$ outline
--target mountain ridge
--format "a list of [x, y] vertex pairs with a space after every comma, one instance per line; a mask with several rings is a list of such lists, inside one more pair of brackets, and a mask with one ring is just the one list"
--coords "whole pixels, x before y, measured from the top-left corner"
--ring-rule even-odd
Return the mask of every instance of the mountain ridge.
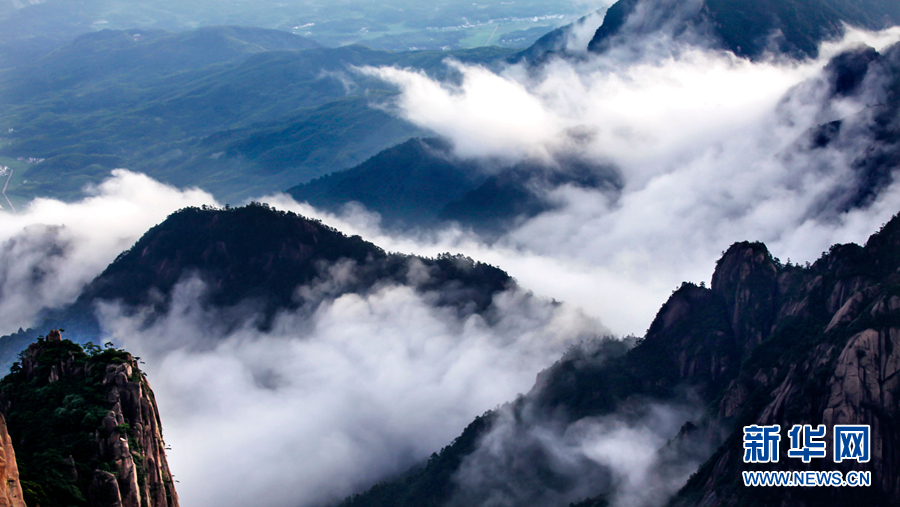
[[[351, 293], [366, 294], [385, 284], [407, 285], [420, 294], [429, 294], [430, 304], [454, 309], [462, 314], [486, 312], [495, 294], [517, 287], [515, 280], [502, 270], [461, 255], [442, 254], [432, 258], [387, 252], [358, 236], [347, 236], [319, 221], [257, 203], [242, 207], [193, 207], [179, 210], [148, 231], [130, 248], [122, 253], [84, 288], [76, 300], [64, 308], [47, 311], [38, 318], [39, 324], [0, 338], [0, 365], [12, 363], [14, 355], [38, 337], [37, 329], [50, 327], [67, 329], [73, 339], [80, 342], [97, 340], [101, 332], [96, 314], [97, 304], [103, 302], [120, 304], [127, 314], [147, 309], [146, 324], [169, 311], [175, 289], [189, 280], [199, 280], [207, 289], [199, 304], [206, 308], [230, 309], [231, 318], [223, 326], [238, 326], [248, 319], [265, 330], [280, 311], [312, 311], [324, 300]], [[342, 269], [339, 283], [330, 284], [325, 294], [304, 295], [297, 289], [331, 281], [335, 267]]]
[[[740, 56], [755, 59], [763, 57], [770, 50], [797, 58], [814, 57], [818, 55], [818, 44], [843, 34], [843, 23], [868, 29], [881, 29], [900, 24], [900, 5], [890, 1], [868, 0], [857, 2], [846, 0], [832, 0], [826, 3], [813, 0], [719, 0], [683, 1], [657, 0], [619, 0], [608, 9], [603, 25], [596, 32], [589, 45], [589, 51], [605, 52], [616, 37], [622, 35], [642, 35], [663, 29], [664, 25], [674, 22], [674, 36], [691, 29], [712, 33], [722, 47]], [[673, 16], [660, 18], [657, 13], [649, 15], [655, 9], [664, 9]]]
[[[673, 506], [771, 505], [772, 501], [788, 506], [864, 500], [874, 505], [892, 505], [900, 496], [893, 480], [900, 469], [900, 456], [893, 451], [900, 442], [890, 429], [900, 423], [900, 413], [894, 401], [900, 389], [891, 365], [900, 364], [900, 327], [900, 216], [895, 216], [863, 245], [836, 245], [809, 267], [780, 263], [762, 243], [743, 242], [732, 245], [718, 261], [710, 288], [685, 282], [660, 309], [645, 335], [632, 349], [611, 351], [609, 342], [593, 349], [575, 350], [540, 374], [532, 392], [474, 421], [455, 442], [403, 477], [387, 481], [344, 501], [344, 507], [421, 505], [425, 503], [450, 504], [460, 495], [480, 499], [479, 490], [466, 490], [459, 476], [462, 465], [473, 458], [505, 410], [511, 411], [522, 432], [532, 428], [565, 428], [651, 400], [671, 404], [697, 395], [704, 415], [686, 420], [683, 429], [670, 437], [676, 458], [672, 466], [697, 458], [696, 449], [709, 448], [696, 463], [703, 464], [671, 500]], [[750, 424], [820, 424], [871, 424], [873, 465], [819, 463], [825, 470], [872, 470], [872, 488], [810, 488], [799, 491], [777, 488], [747, 488], [740, 483], [740, 470], [806, 470], [810, 467], [790, 460], [770, 467], [742, 463], [741, 427]], [[551, 469], [533, 479], [549, 489], [565, 483], [565, 473]], [[501, 468], [494, 470], [506, 482], [524, 480], [530, 468]], [[582, 505], [604, 505], [618, 494], [613, 486]], [[531, 505], [534, 497], [509, 496], [504, 505]], [[540, 452], [540, 444], [528, 444], [529, 453]], [[578, 495], [557, 503], [562, 505], [579, 500]], [[669, 473], [665, 466], [657, 473]]]

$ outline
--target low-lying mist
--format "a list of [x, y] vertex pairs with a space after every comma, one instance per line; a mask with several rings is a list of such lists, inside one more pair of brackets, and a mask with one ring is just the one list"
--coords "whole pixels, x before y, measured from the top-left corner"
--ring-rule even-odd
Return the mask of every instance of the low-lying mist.
[[[395, 68], [364, 68], [359, 71], [396, 85], [402, 93], [390, 107], [403, 117], [452, 141], [458, 156], [505, 163], [536, 158], [551, 164], [563, 154], [617, 168], [625, 186], [615, 193], [570, 185], [544, 189], [556, 208], [524, 222], [490, 245], [467, 231], [454, 228], [400, 236], [381, 232], [376, 218], [353, 206], [342, 216], [330, 217], [275, 196], [270, 201], [341, 224], [390, 249], [429, 254], [451, 249], [503, 267], [528, 288], [580, 306], [616, 332], [641, 334], [671, 290], [684, 280], [707, 281], [717, 258], [732, 242], [762, 240], [782, 261], [812, 262], [833, 243], [861, 242], [900, 209], [900, 187], [891, 182], [864, 203], [847, 205], [865, 181], [855, 162], [880, 142], [868, 128], [874, 106], [883, 103], [891, 77], [870, 71], [855, 95], [835, 95], [827, 66], [833, 56], [867, 43], [881, 52], [900, 39], [900, 28], [876, 33], [849, 30], [843, 39], [824, 44], [816, 60], [796, 61], [773, 56], [760, 62], [740, 59], [730, 53], [675, 41], [627, 58], [617, 51], [551, 59], [540, 68], [512, 65], [499, 72], [449, 61], [463, 76], [459, 85], [434, 81], [421, 73]], [[839, 143], [810, 150], [810, 134], [821, 125], [843, 118], [849, 135]]]
[[586, 418], [567, 424], [543, 414], [535, 414], [527, 397], [525, 403], [514, 407], [511, 403], [502, 407], [490, 432], [481, 439], [475, 451], [464, 459], [454, 478], [458, 490], [448, 505], [458, 507], [475, 505], [503, 507], [516, 507], [532, 505], [565, 505], [602, 495], [613, 507], [646, 507], [664, 504], [684, 483], [713, 450], [698, 432], [676, 438], [685, 422], [701, 418], [702, 406], [687, 399], [667, 403], [640, 400], [619, 408], [618, 412], [607, 416]]
[[99, 186], [85, 189], [85, 197], [77, 202], [69, 203], [43, 198], [32, 201], [15, 215], [6, 213], [0, 221], [0, 336], [33, 325], [35, 317], [44, 309], [58, 308], [75, 300], [83, 287], [95, 277], [124, 250], [128, 248], [148, 229], [176, 210], [188, 206], [215, 203], [211, 195], [198, 189], [177, 190], [143, 175], [117, 169]]
[[[344, 497], [412, 466], [453, 439], [473, 418], [531, 387], [536, 373], [571, 345], [604, 332], [597, 323], [571, 307], [547, 301], [517, 289], [497, 294], [485, 314], [459, 313], [456, 308], [434, 306], [433, 298], [404, 285], [386, 284], [367, 294], [346, 294], [310, 302], [308, 307], [278, 314], [270, 332], [259, 332], [252, 314], [243, 316], [245, 325], [225, 332], [223, 322], [235, 323], [240, 308], [203, 309], [204, 283], [192, 278], [177, 286], [167, 315], [146, 320], [146, 315], [108, 302], [100, 310], [105, 336], [143, 358], [163, 416], [170, 463], [179, 481], [178, 492], [186, 506], [257, 505], [281, 506], [318, 505]], [[327, 294], [328, 290], [304, 287], [304, 295]], [[336, 281], [323, 278], [319, 283], [329, 285]]]

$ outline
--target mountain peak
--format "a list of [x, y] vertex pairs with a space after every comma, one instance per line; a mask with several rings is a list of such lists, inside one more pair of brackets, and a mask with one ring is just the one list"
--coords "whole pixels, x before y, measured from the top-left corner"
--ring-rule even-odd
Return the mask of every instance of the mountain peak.
[[775, 52], [799, 58], [817, 56], [819, 43], [842, 35], [845, 25], [871, 29], [881, 29], [900, 23], [900, 3], [875, 0], [834, 0], [827, 2], [812, 0], [620, 0], [609, 8], [603, 23], [589, 44], [589, 51], [604, 52], [613, 45], [653, 33], [665, 32], [677, 39], [694, 40], [696, 35], [711, 36], [714, 43], [740, 56], [757, 58], [768, 52]]
[[103, 349], [89, 343], [84, 347], [61, 337], [60, 330], [52, 330], [45, 338], [41, 337], [20, 354], [20, 360], [0, 383], [0, 407], [5, 415], [12, 444], [16, 447], [25, 498], [30, 505], [96, 505], [126, 507], [179, 507], [178, 499], [166, 458], [160, 417], [153, 393], [134, 356], [109, 344]]
[[724, 298], [729, 321], [734, 332], [736, 340], [743, 345], [744, 350], [748, 351], [761, 342], [770, 331], [775, 315], [775, 298], [777, 291], [778, 266], [764, 244], [756, 242], [741, 242], [731, 246], [717, 263], [715, 271], [712, 277], [711, 290]]

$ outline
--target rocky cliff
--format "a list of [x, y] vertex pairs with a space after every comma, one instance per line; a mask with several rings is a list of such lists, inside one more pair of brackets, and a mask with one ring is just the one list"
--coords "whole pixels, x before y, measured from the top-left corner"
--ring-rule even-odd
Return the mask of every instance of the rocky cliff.
[[[872, 505], [896, 504], [900, 497], [900, 407], [897, 402], [900, 387], [900, 219], [895, 218], [863, 246], [837, 245], [810, 267], [780, 265], [761, 245], [737, 244], [720, 260], [711, 290], [721, 295], [732, 322], [732, 328], [743, 349], [741, 371], [720, 394], [710, 416], [717, 424], [734, 429], [728, 439], [682, 490], [676, 502], [682, 505], [760, 505], [775, 502], [785, 505], [837, 504], [865, 499]], [[764, 467], [742, 463], [741, 428], [749, 424], [791, 426], [798, 424], [826, 425], [826, 442], [832, 442], [834, 424], [863, 424], [871, 426], [871, 460], [868, 464], [834, 464], [832, 458], [805, 464], [800, 460], [785, 460]], [[740, 471], [755, 470], [871, 470], [874, 484], [868, 488], [744, 488]], [[782, 454], [790, 447], [783, 437]]]
[[89, 344], [84, 348], [62, 337], [55, 329], [25, 350], [9, 375], [0, 382], [0, 409], [7, 417], [9, 434], [18, 451], [18, 459], [26, 501], [32, 506], [87, 505], [101, 507], [178, 507], [173, 478], [167, 463], [160, 419], [153, 392], [136, 359], [126, 352], [109, 346], [105, 349]]
[[0, 507], [25, 507], [22, 488], [20, 483], [16, 457], [12, 442], [7, 430], [6, 421], [0, 413]]
[[617, 45], [629, 44], [646, 35], [664, 33], [681, 42], [713, 44], [745, 57], [758, 58], [769, 52], [785, 54], [797, 57], [817, 56], [820, 42], [838, 37], [847, 25], [871, 29], [881, 29], [900, 23], [900, 4], [878, 0], [832, 0], [825, 2], [818, 0], [618, 0], [607, 10], [603, 24], [596, 32], [589, 45], [590, 51], [603, 52]]
[[[681, 477], [671, 490], [647, 505], [730, 506], [897, 505], [900, 501], [900, 316], [900, 218], [895, 217], [864, 244], [835, 245], [812, 265], [783, 264], [761, 243], [742, 242], [732, 245], [718, 262], [710, 286], [685, 283], [665, 302], [645, 335], [628, 352], [605, 346], [572, 351], [540, 375], [533, 391], [499, 411], [493, 411], [473, 422], [454, 443], [431, 457], [428, 463], [396, 480], [379, 484], [368, 492], [346, 499], [344, 507], [445, 505], [462, 496], [477, 497], [460, 479], [462, 471], [488, 442], [495, 442], [504, 413], [513, 413], [517, 435], [539, 428], [542, 434], [570, 435], [585, 423], [607, 417], [634, 418], [635, 407], [689, 402], [700, 408], [660, 451], [658, 477]], [[826, 425], [825, 443], [832, 442], [834, 424], [865, 424], [871, 426], [871, 460], [866, 463], [815, 458], [808, 464], [786, 457], [791, 444], [786, 431], [795, 424]], [[566, 485], [575, 483], [584, 471], [566, 476], [540, 460], [524, 465], [523, 448], [538, 456], [549, 447], [516, 445], [491, 471], [509, 483], [529, 483], [530, 490], [502, 505], [535, 505], [534, 499], [555, 488], [560, 494], [557, 501], [543, 505], [568, 505]], [[741, 471], [871, 471], [872, 483], [870, 487], [745, 487]], [[743, 426], [754, 425], [781, 425], [780, 459], [778, 463], [744, 464]], [[618, 496], [616, 484], [592, 483], [594, 497], [577, 505], [607, 505]], [[645, 489], [656, 489], [663, 481], [647, 481]], [[495, 505], [480, 500], [470, 505]]]

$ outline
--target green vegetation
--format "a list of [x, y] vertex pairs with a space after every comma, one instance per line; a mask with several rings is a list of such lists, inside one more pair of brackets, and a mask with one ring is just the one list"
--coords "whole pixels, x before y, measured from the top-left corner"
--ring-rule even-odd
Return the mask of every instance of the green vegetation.
[[[113, 348], [101, 348], [88, 343], [84, 348], [69, 340], [52, 341], [40, 336], [34, 344], [20, 354], [10, 373], [0, 381], [0, 397], [7, 420], [7, 427], [14, 446], [26, 503], [48, 507], [61, 506], [87, 506], [86, 492], [96, 469], [116, 473], [116, 463], [100, 460], [96, 435], [108, 434], [100, 423], [112, 407], [107, 400], [108, 386], [102, 385], [107, 365], [130, 362], [132, 358], [127, 352]], [[112, 430], [134, 441], [133, 430], [126, 424]], [[132, 381], [143, 382], [139, 369], [135, 369]], [[22, 367], [27, 362], [28, 369]]]
[[446, 57], [487, 65], [511, 56], [515, 51], [493, 47], [454, 51], [423, 51], [394, 53], [357, 46], [323, 49], [308, 39], [279, 31], [234, 27], [211, 27], [184, 33], [106, 30], [82, 36], [68, 45], [26, 65], [0, 71], [0, 157], [37, 161], [21, 163], [7, 193], [22, 201], [38, 195], [69, 199], [78, 196], [83, 185], [100, 181], [114, 167], [126, 167], [179, 186], [198, 185], [227, 202], [276, 191], [357, 164], [376, 153], [420, 133], [416, 127], [374, 106], [387, 102], [397, 91], [377, 79], [358, 74], [351, 68], [365, 65], [411, 67], [441, 78], [453, 72], [442, 63]]
[[[198, 27], [239, 24], [267, 28], [307, 36], [327, 46], [339, 46], [360, 43], [379, 49], [398, 51], [412, 49], [461, 49], [484, 44], [487, 35], [475, 38], [473, 34], [498, 29], [492, 42], [497, 44], [500, 34], [516, 32], [510, 47], [525, 48], [547, 31], [585, 13], [585, 4], [574, 0], [557, 0], [550, 2], [534, 0], [487, 0], [477, 3], [461, 0], [437, 0], [426, 4], [412, 0], [390, 0], [374, 3], [351, 0], [312, 0], [290, 3], [267, 0], [251, 2], [197, 0], [186, 2], [159, 0], [149, 3], [138, 3], [119, 0], [83, 0], [76, 3], [60, 0], [49, 0], [35, 6], [25, 2], [0, 2], [0, 67], [5, 59], [20, 62], [54, 48], [79, 35], [104, 28], [123, 29], [187, 31]], [[521, 34], [529, 29], [550, 26], [541, 33]]]
[[[716, 452], [696, 471], [671, 505], [695, 505], [712, 485], [718, 498], [733, 498], [733, 505], [762, 506], [783, 501], [782, 488], [745, 488], [740, 481], [740, 470], [765, 469], [741, 463], [741, 427], [757, 421], [761, 411], [772, 403], [778, 387], [792, 374], [795, 391], [787, 405], [774, 415], [777, 421], [819, 424], [831, 391], [828, 387], [838, 355], [852, 336], [866, 329], [886, 330], [900, 327], [900, 320], [894, 312], [873, 315], [872, 308], [877, 300], [900, 294], [900, 216], [896, 216], [863, 246], [835, 245], [815, 263], [804, 267], [778, 262], [761, 243], [736, 243], [718, 261], [711, 289], [684, 282], [660, 310], [644, 337], [630, 350], [627, 342], [601, 341], [598, 347], [575, 348], [540, 375], [532, 392], [508, 405], [521, 425], [544, 418], [558, 424], [614, 413], [635, 400], [677, 401], [687, 391], [693, 392], [707, 406], [706, 422], [713, 421], [711, 428], [733, 428]], [[453, 476], [459, 466], [478, 446], [479, 438], [489, 432], [495, 413], [489, 413], [473, 422], [453, 444], [398, 478], [380, 483], [367, 492], [347, 498], [342, 507], [401, 505], [442, 505], [455, 495]], [[824, 332], [835, 311], [826, 308], [833, 292], [860, 283], [878, 288], [852, 323]], [[847, 504], [866, 501], [874, 505], [892, 505], [879, 488], [865, 490], [808, 488], [796, 492], [794, 498], [808, 505]], [[748, 389], [732, 416], [722, 417], [723, 397], [734, 389], [733, 381]], [[575, 507], [607, 505], [607, 498], [602, 496], [571, 504]], [[879, 420], [897, 421], [900, 414], [876, 408]], [[789, 316], [784, 310], [794, 305], [802, 309]], [[761, 331], [761, 342], [755, 346], [755, 331]]]
[[[725, 47], [740, 56], [756, 58], [770, 49], [799, 58], [817, 56], [819, 44], [840, 34], [843, 29], [842, 23], [869, 29], [881, 29], [900, 23], [900, 4], [887, 0], [708, 0], [694, 18], [686, 20], [690, 23], [709, 22]], [[619, 0], [608, 10], [606, 18], [591, 42], [592, 49], [602, 50], [604, 41], [619, 32], [628, 16], [633, 12], [639, 0]]]

